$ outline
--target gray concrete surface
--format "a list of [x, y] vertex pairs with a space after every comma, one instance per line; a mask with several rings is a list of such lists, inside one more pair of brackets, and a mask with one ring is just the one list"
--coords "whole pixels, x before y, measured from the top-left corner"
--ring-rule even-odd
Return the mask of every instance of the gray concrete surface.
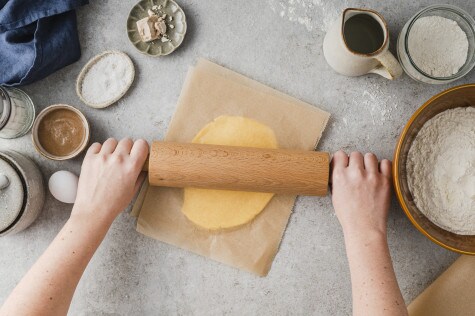
[[[91, 122], [94, 141], [103, 141], [109, 137], [143, 137], [150, 140], [163, 138], [174, 109], [187, 69], [199, 57], [204, 57], [312, 104], [332, 113], [331, 121], [319, 146], [321, 150], [334, 151], [340, 148], [347, 150], [373, 151], [380, 157], [391, 158], [397, 138], [404, 124], [415, 110], [431, 96], [449, 87], [475, 81], [475, 72], [450, 85], [432, 86], [418, 83], [405, 76], [393, 82], [374, 75], [348, 79], [335, 73], [326, 65], [321, 48], [325, 30], [345, 7], [366, 7], [378, 10], [385, 16], [389, 25], [393, 53], [398, 33], [406, 21], [418, 10], [433, 2], [427, 1], [332, 1], [314, 0], [222, 1], [180, 1], [188, 19], [189, 30], [183, 45], [171, 56], [155, 59], [140, 54], [127, 40], [125, 29], [127, 15], [135, 0], [109, 1], [95, 1], [78, 11], [80, 36], [83, 54], [81, 60], [37, 83], [24, 87], [34, 100], [38, 110], [55, 103], [71, 104], [83, 111]], [[351, 295], [349, 274], [341, 231], [329, 198], [300, 197], [297, 203], [271, 271], [266, 278], [260, 278], [151, 239], [136, 233], [133, 220], [125, 213], [119, 216], [86, 271], [77, 289], [70, 311], [71, 315], [345, 315], [351, 314]], [[389, 223], [389, 241], [396, 272], [404, 297], [408, 303], [414, 298], [456, 259], [457, 255], [432, 243], [413, 227], [393, 198]], [[49, 194], [43, 213], [32, 227], [21, 234], [0, 238], [0, 302], [4, 301], [10, 291], [44, 250], [68, 218], [71, 206], [55, 201]], [[123, 50], [131, 56], [137, 68], [136, 81], [127, 96], [110, 108], [99, 110], [86, 107], [75, 94], [75, 80], [82, 66], [93, 56], [107, 49]], [[0, 149], [15, 149], [32, 157], [41, 167], [45, 180], [55, 171], [63, 169], [79, 172], [82, 157], [66, 162], [49, 161], [36, 154], [28, 136], [14, 140], [0, 140]], [[475, 15], [473, 0], [450, 1]]]

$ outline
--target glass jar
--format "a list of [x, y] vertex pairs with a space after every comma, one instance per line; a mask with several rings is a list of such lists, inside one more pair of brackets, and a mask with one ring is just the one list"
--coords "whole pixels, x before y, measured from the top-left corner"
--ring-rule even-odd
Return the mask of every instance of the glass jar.
[[35, 116], [35, 110], [33, 102], [25, 92], [17, 88], [5, 87], [0, 86], [0, 138], [16, 138], [25, 135], [30, 129], [33, 123]]
[[[399, 35], [397, 42], [397, 50], [400, 63], [405, 72], [412, 78], [418, 81], [433, 84], [445, 84], [461, 78], [467, 74], [475, 65], [475, 20], [465, 11], [455, 6], [449, 5], [432, 5], [423, 9], [413, 16], [405, 25]], [[438, 16], [450, 19], [456, 22], [462, 30], [466, 33], [468, 41], [468, 51], [467, 58], [464, 65], [454, 75], [447, 77], [435, 77], [422, 71], [412, 60], [408, 47], [408, 40], [411, 29], [417, 19], [428, 16]]]

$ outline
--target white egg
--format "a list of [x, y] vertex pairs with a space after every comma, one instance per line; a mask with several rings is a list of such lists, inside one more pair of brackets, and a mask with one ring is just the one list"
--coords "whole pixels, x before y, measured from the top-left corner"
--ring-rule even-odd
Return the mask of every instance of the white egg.
[[50, 177], [48, 185], [50, 193], [58, 200], [64, 203], [74, 203], [76, 198], [79, 177], [74, 174], [68, 171], [61, 170], [56, 172]]

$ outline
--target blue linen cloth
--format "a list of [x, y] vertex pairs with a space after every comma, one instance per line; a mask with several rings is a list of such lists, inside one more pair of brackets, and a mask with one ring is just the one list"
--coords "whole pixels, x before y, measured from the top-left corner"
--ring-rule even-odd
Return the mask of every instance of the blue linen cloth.
[[13, 86], [25, 85], [44, 78], [55, 71], [76, 61], [80, 58], [80, 46], [77, 31], [77, 26], [75, 8], [87, 4], [89, 0], [0, 0], [0, 85]]

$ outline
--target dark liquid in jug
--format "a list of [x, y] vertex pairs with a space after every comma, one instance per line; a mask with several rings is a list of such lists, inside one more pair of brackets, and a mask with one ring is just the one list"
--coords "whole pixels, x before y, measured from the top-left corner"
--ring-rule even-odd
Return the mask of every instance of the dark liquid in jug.
[[378, 50], [384, 44], [384, 32], [379, 22], [369, 15], [365, 14], [356, 14], [347, 20], [344, 25], [344, 37], [347, 47], [354, 52], [365, 54], [370, 54]]

